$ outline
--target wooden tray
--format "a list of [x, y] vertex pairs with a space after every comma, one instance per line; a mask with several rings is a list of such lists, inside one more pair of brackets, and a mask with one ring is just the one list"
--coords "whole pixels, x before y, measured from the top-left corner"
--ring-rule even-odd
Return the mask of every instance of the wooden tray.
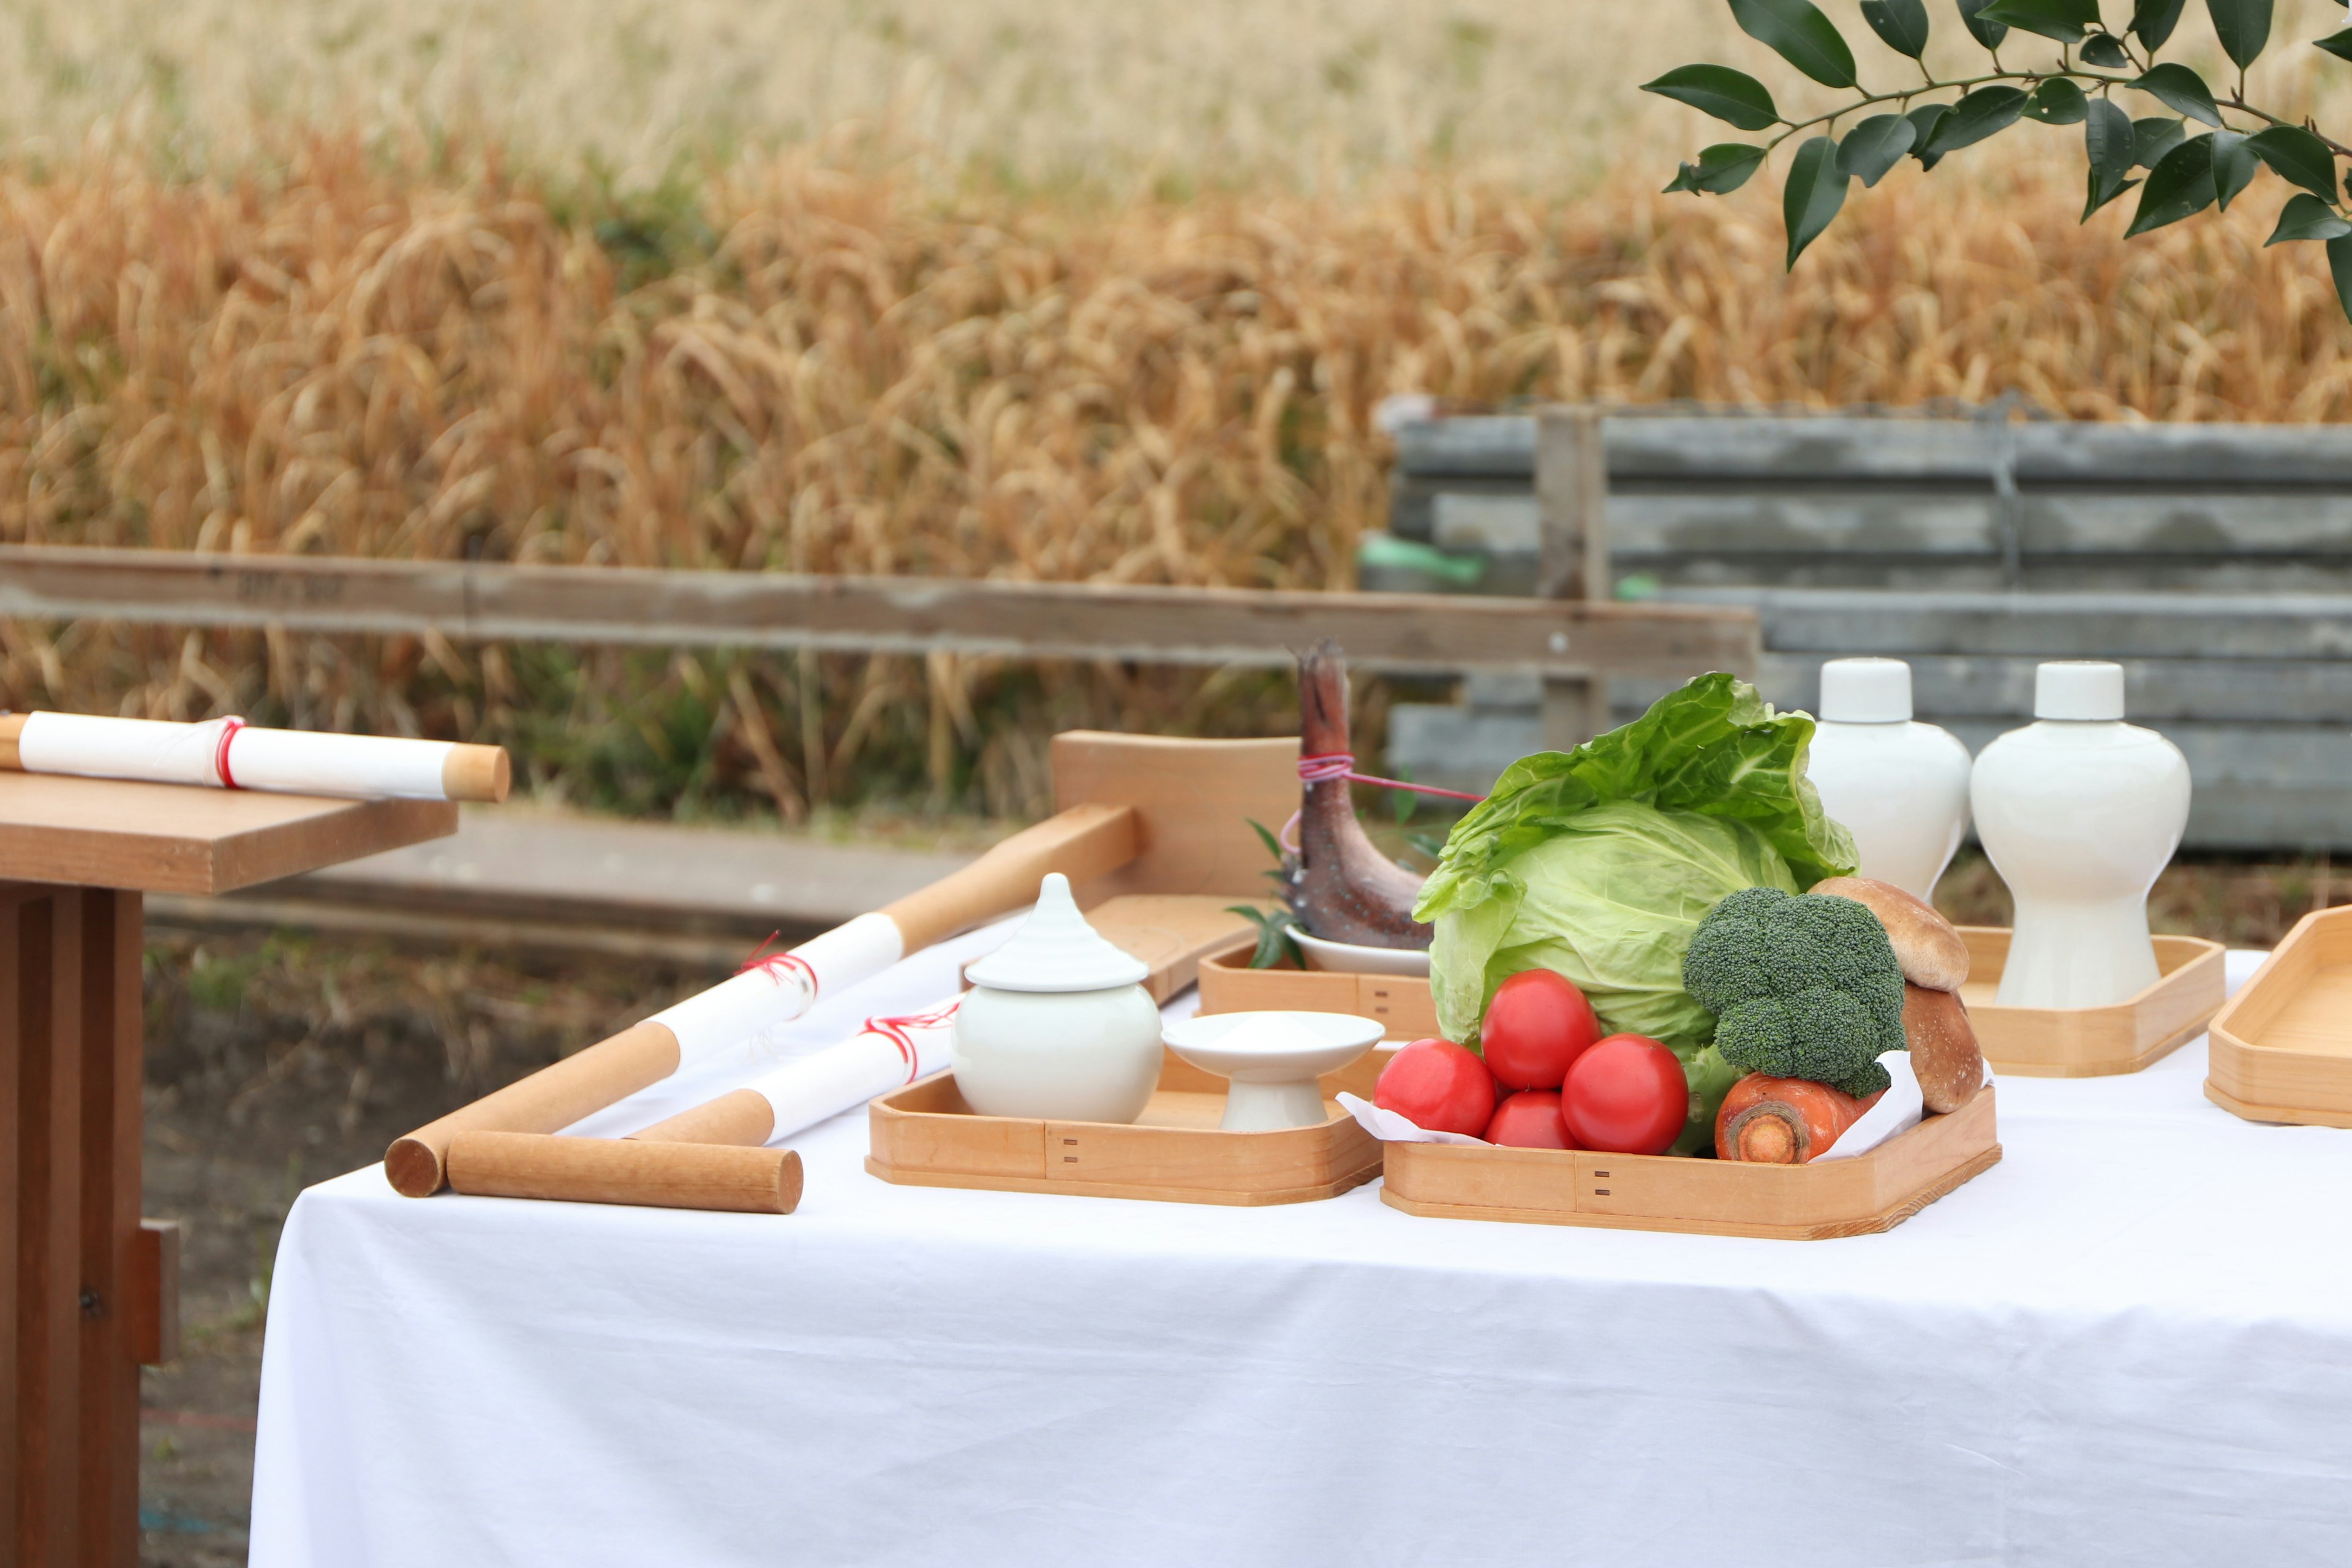
[[1231, 1133], [1217, 1128], [1224, 1105], [1224, 1082], [1165, 1052], [1160, 1089], [1135, 1125], [986, 1117], [972, 1112], [960, 1096], [951, 1073], [940, 1073], [870, 1102], [868, 1173], [896, 1184], [1252, 1206], [1332, 1198], [1381, 1174], [1383, 1146], [1327, 1098], [1342, 1089], [1369, 1097], [1386, 1054], [1375, 1051], [1349, 1068], [1321, 1079], [1331, 1119], [1318, 1128]]
[[1970, 977], [1961, 993], [1981, 1047], [1997, 1072], [2021, 1076], [2074, 1078], [2138, 1072], [2197, 1036], [2221, 1005], [2225, 996], [2225, 950], [2218, 943], [2188, 937], [2158, 935], [2153, 940], [2160, 977], [2155, 984], [2126, 1002], [2104, 1007], [2048, 1009], [1999, 1006], [1994, 1002], [2011, 934], [2006, 928], [1960, 927], [1970, 958]]
[[1423, 977], [1301, 970], [1289, 965], [1255, 971], [1248, 966], [1252, 948], [1245, 946], [1201, 960], [1198, 968], [1201, 1014], [1264, 1010], [1297, 1010], [1344, 1013], [1383, 1021], [1386, 1039], [1408, 1042], [1439, 1035], [1429, 982]]
[[1927, 1119], [1864, 1155], [1843, 1161], [1782, 1166], [1688, 1158], [1421, 1143], [1387, 1144], [1382, 1201], [1411, 1215], [1428, 1216], [1807, 1240], [1869, 1234], [1890, 1229], [1999, 1161], [1993, 1085], [1988, 1084], [1957, 1111]]
[[2206, 1096], [2219, 1105], [2249, 1121], [2352, 1128], [2352, 908], [2315, 911], [2300, 920], [2264, 963], [2211, 1022]]

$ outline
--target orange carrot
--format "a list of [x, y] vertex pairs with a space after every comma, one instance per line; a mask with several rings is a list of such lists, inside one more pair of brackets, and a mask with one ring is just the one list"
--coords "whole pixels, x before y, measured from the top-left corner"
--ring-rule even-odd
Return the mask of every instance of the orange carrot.
[[1857, 1099], [1820, 1082], [1756, 1074], [1741, 1079], [1727, 1095], [1716, 1121], [1716, 1146], [1718, 1158], [1753, 1163], [1801, 1163], [1823, 1154], [1881, 1096]]

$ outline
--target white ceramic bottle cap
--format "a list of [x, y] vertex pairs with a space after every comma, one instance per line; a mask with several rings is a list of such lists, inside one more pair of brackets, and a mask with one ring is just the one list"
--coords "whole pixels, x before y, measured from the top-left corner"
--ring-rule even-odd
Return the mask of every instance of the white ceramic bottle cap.
[[1902, 722], [1913, 719], [1911, 671], [1905, 661], [1880, 658], [1856, 658], [1829, 660], [1822, 667], [1819, 719], [1831, 722]]
[[1052, 872], [1044, 878], [1036, 904], [1029, 917], [1003, 946], [966, 968], [966, 977], [975, 985], [995, 990], [1034, 993], [1066, 993], [1104, 990], [1141, 984], [1150, 973], [1148, 965], [1104, 939], [1085, 920], [1076, 906], [1066, 877]]
[[2124, 669], [2120, 664], [2104, 661], [2051, 661], [2037, 666], [2033, 714], [2038, 720], [2119, 721], [2125, 717]]

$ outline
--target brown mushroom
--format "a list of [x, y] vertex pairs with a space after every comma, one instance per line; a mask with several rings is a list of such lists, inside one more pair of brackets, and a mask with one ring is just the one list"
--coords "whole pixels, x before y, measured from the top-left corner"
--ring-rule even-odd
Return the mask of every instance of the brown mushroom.
[[1810, 894], [1848, 898], [1871, 909], [1888, 935], [1907, 984], [1941, 992], [1958, 992], [1968, 977], [1969, 962], [1967, 947], [1954, 926], [1928, 904], [1893, 884], [1855, 876], [1824, 879], [1809, 889]]

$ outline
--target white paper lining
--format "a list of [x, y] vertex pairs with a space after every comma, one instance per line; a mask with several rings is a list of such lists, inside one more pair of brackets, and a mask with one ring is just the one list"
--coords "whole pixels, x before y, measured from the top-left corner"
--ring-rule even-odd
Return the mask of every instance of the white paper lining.
[[903, 957], [903, 934], [887, 915], [867, 912], [815, 937], [777, 959], [759, 964], [653, 1016], [649, 1021], [664, 1025], [678, 1038], [682, 1066], [698, 1062], [801, 1016], [822, 994], [837, 993], [882, 973]]

